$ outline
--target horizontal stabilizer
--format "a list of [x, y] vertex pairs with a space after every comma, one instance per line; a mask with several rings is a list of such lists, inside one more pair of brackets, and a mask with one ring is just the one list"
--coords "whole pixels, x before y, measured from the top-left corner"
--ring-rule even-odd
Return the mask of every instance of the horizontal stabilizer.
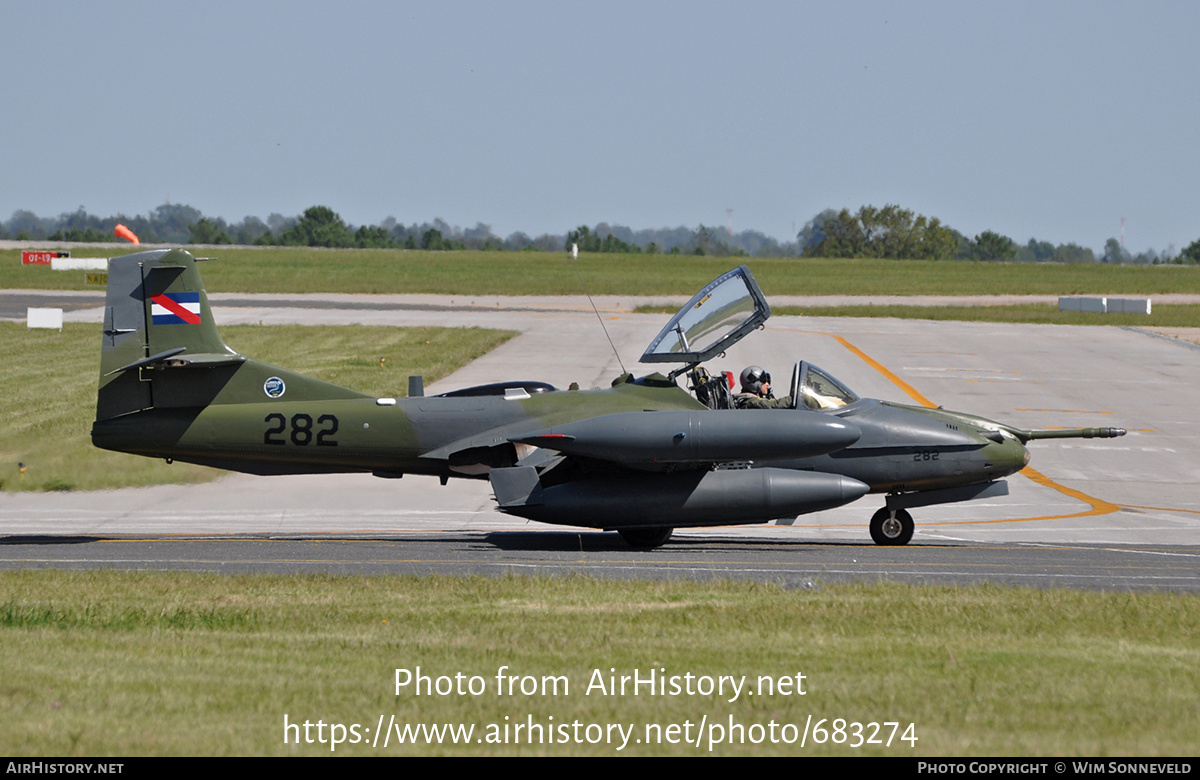
[[157, 368], [213, 367], [240, 364], [245, 362], [247, 358], [239, 354], [224, 353], [214, 354], [184, 354], [187, 347], [176, 347], [125, 365], [106, 373], [105, 376], [132, 369], [150, 366]]

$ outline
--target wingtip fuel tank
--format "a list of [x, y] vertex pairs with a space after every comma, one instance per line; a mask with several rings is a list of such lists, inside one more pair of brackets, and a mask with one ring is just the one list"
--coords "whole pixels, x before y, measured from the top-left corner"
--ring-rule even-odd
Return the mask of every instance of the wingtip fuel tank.
[[[864, 496], [870, 490], [867, 484], [843, 475], [775, 468], [747, 468], [676, 472], [667, 474], [600, 475], [542, 488], [533, 476], [525, 483], [534, 490], [523, 500], [512, 500], [500, 510], [537, 521], [556, 523], [569, 516], [577, 524], [612, 529], [633, 527], [702, 526], [764, 522], [842, 506]], [[493, 485], [502, 475], [493, 472]]]
[[697, 410], [673, 410], [618, 413], [573, 422], [514, 438], [513, 442], [552, 449], [568, 455], [629, 464], [640, 463], [702, 464], [735, 461], [760, 461], [822, 455], [843, 449], [857, 442], [863, 433], [853, 422], [815, 412], [797, 410], [772, 414], [731, 414], [727, 411]]

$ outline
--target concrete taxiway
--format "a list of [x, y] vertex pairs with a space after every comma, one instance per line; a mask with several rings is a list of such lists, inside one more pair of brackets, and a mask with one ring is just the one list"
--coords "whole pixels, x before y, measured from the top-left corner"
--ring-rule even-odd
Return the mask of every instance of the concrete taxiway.
[[[495, 513], [487, 482], [455, 481], [443, 487], [433, 478], [377, 479], [368, 476], [274, 477], [228, 476], [214, 483], [85, 494], [0, 494], [0, 566], [91, 566], [413, 572], [586, 571], [623, 576], [748, 576], [779, 580], [860, 577], [954, 582], [987, 580], [1045, 585], [1200, 590], [1200, 348], [1135, 329], [777, 316], [708, 368], [736, 372], [749, 363], [763, 365], [783, 383], [795, 361], [810, 359], [862, 395], [916, 404], [937, 404], [1026, 427], [1125, 427], [1124, 439], [1033, 442], [1030, 469], [1010, 479], [1009, 497], [915, 509], [916, 533], [911, 547], [900, 550], [871, 547], [865, 526], [882, 499], [874, 495], [837, 510], [799, 517], [794, 524], [681, 530], [667, 547], [650, 553], [625, 550], [615, 535], [529, 523]], [[472, 326], [512, 329], [522, 334], [427, 390], [430, 394], [511, 377], [603, 387], [623, 369], [649, 372], [635, 360], [667, 317], [630, 313], [642, 299], [597, 298], [597, 307], [621, 358], [614, 354], [587, 299], [424, 296], [279, 296], [213, 295], [214, 315], [219, 324], [273, 323]], [[94, 296], [67, 307], [67, 321], [101, 321]]]

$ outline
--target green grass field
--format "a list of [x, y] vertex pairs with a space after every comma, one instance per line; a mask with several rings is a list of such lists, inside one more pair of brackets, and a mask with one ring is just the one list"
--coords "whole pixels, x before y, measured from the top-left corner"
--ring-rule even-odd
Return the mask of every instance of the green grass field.
[[[27, 330], [23, 324], [0, 323], [0, 447], [0, 490], [86, 490], [211, 480], [225, 473], [204, 467], [155, 460], [96, 449], [91, 444], [89, 433], [94, 415], [99, 372], [100, 325], [67, 324], [63, 331]], [[433, 382], [506, 341], [514, 333], [471, 328], [404, 328], [349, 326], [313, 328], [297, 326], [227, 326], [221, 332], [232, 348], [273, 364], [377, 395], [406, 395], [408, 375], [418, 374]], [[23, 475], [17, 464], [27, 464]]]
[[[201, 267], [209, 292], [319, 292], [549, 295], [580, 293], [579, 276], [590, 294], [689, 295], [720, 274], [742, 263], [749, 265], [766, 295], [830, 295], [1131, 294], [1200, 293], [1200, 267], [1019, 264], [936, 261], [717, 258], [658, 255], [582, 254], [574, 268], [565, 253], [519, 252], [435, 252], [392, 250], [338, 250], [295, 248], [195, 250], [218, 259]], [[55, 272], [46, 267], [22, 267], [18, 250], [0, 250], [0, 288], [73, 289], [82, 288], [84, 272]], [[73, 249], [76, 257], [129, 253], [128, 247]]]
[[[699, 723], [769, 727], [796, 744], [772, 743], [716, 744], [713, 755], [1098, 756], [1193, 756], [1200, 722], [1200, 601], [1195, 596], [891, 585], [826, 586], [805, 590], [727, 581], [624, 582], [577, 578], [412, 578], [27, 571], [0, 573], [0, 741], [10, 755], [94, 756], [117, 755], [706, 755], [717, 730], [698, 731]], [[803, 673], [805, 694], [659, 696], [586, 693], [597, 669], [606, 683], [612, 669], [618, 675], [657, 670], [676, 675], [790, 678]], [[526, 724], [530, 717], [540, 724], [622, 724], [635, 735], [623, 751], [608, 743], [527, 745], [479, 743], [489, 724]], [[476, 727], [471, 743], [434, 745], [330, 744], [328, 724], [357, 724], [373, 733], [381, 716], [405, 724], [467, 724]], [[415, 695], [407, 685], [396, 695], [396, 669], [417, 670], [427, 676], [479, 676], [483, 694]], [[835, 718], [851, 723], [899, 722], [891, 745], [860, 745], [851, 724], [835, 735]], [[702, 744], [635, 744], [649, 725], [686, 724]], [[539, 694], [495, 695], [495, 676], [503, 665], [512, 676], [538, 678]], [[311, 722], [313, 744], [284, 744], [284, 714], [293, 723]], [[810, 716], [812, 725], [826, 718], [824, 744], [812, 729], [803, 750], [795, 738]], [[542, 676], [566, 677], [555, 695], [541, 695]], [[317, 721], [326, 723], [325, 744], [317, 743]], [[916, 745], [899, 739], [911, 722]]]

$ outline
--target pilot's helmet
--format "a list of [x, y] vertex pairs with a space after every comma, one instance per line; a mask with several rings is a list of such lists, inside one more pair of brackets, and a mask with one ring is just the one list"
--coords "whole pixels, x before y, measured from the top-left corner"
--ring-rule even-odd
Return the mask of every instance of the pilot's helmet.
[[763, 382], [770, 383], [770, 374], [761, 367], [756, 365], [752, 365], [747, 367], [741, 372], [740, 379], [742, 391], [757, 394], [761, 393]]

